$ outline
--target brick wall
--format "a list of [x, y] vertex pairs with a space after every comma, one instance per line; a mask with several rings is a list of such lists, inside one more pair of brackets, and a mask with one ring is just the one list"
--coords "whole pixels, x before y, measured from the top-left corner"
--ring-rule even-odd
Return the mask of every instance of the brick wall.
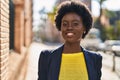
[[[32, 12], [31, 14], [32, 10], [32, 0], [9, 0], [13, 2], [14, 6], [13, 5], [14, 9], [14, 33], [13, 32], [14, 36], [13, 39], [15, 40], [11, 42], [15, 43], [14, 44], [14, 47], [10, 50], [9, 61], [9, 65], [10, 63], [9, 68], [9, 80], [25, 80], [26, 71], [28, 58], [27, 59], [28, 55], [27, 50], [28, 49], [30, 44], [31, 44], [31, 40], [32, 28]], [[13, 26], [10, 26], [11, 29], [12, 28]], [[11, 6], [10, 9], [13, 9]], [[10, 36], [12, 36], [11, 33]], [[10, 18], [12, 17], [11, 15]]]
[[[0, 80], [24, 80], [23, 77], [24, 79], [26, 68], [25, 70], [26, 64], [27, 66], [27, 49], [29, 46], [32, 40], [31, 36], [32, 34], [32, 0], [28, 1], [30, 0], [11, 0], [12, 1], [14, 2], [15, 10], [14, 8], [15, 14], [15, 22], [14, 20], [15, 29], [13, 31], [15, 32], [14, 37], [12, 37], [14, 40], [14, 46], [11, 51], [10, 49], [9, 51], [10, 40], [9, 36], [12, 35], [9, 33], [10, 29], [9, 28], [13, 26], [9, 26], [9, 17], [10, 19], [9, 12], [10, 12], [9, 9], [10, 8], [9, 6], [10, 0], [6, 0], [0, 0]], [[22, 70], [24, 70], [24, 75], [22, 71]], [[29, 27], [29, 30], [24, 30], [27, 29], [28, 29]], [[21, 78], [22, 75], [22, 79], [18, 79]], [[25, 6], [26, 4], [26, 8]], [[29, 17], [28, 15], [29, 13]], [[24, 65], [25, 67], [23, 67]]]
[[32, 40], [32, 16], [31, 18], [32, 14], [32, 0], [31, 1], [27, 0], [25, 0], [25, 4], [24, 2], [25, 8], [24, 7], [25, 11], [25, 30], [24, 28], [25, 32], [24, 39], [25, 46], [29, 46]]
[[9, 66], [8, 68], [9, 61], [8, 63], [9, 55], [9, 0], [0, 0], [0, 80], [8, 80], [9, 75], [8, 77], [9, 68], [8, 70]]

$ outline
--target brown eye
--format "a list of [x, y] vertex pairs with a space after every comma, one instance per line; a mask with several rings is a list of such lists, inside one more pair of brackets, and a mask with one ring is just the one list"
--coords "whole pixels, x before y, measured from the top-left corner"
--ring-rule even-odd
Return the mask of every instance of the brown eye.
[[69, 25], [65, 22], [63, 22], [62, 25], [63, 27], [67, 27]]
[[76, 27], [79, 26], [79, 22], [76, 22], [76, 21], [72, 23], [72, 26]]
[[73, 22], [72, 26], [73, 25], [74, 26], [78, 26], [80, 24], [77, 22]]

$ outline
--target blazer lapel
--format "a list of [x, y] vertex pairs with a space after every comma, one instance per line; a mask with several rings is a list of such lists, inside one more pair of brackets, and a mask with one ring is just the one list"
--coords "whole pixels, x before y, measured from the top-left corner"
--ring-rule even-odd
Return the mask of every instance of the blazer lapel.
[[61, 60], [61, 58], [63, 50], [63, 46], [61, 46], [61, 47], [55, 50], [51, 53], [51, 58], [50, 65], [48, 73], [48, 80], [58, 80], [60, 68]]
[[89, 80], [95, 80], [94, 77], [95, 76], [94, 71], [94, 65], [93, 67], [94, 63], [93, 62], [95, 61], [92, 61], [91, 54], [90, 54], [85, 50], [83, 50], [83, 51], [85, 58], [87, 68], [88, 74], [88, 76]]
[[[58, 80], [59, 76], [60, 69], [61, 61], [62, 54], [64, 45], [61, 46], [61, 47], [57, 49], [52, 52], [51, 53], [50, 63], [48, 73], [48, 80]], [[94, 78], [95, 74], [94, 69], [94, 63], [93, 62], [95, 61], [92, 61], [91, 54], [89, 54], [86, 50], [82, 48], [82, 50], [84, 54], [87, 68], [88, 74], [88, 76], [89, 80], [96, 80]]]

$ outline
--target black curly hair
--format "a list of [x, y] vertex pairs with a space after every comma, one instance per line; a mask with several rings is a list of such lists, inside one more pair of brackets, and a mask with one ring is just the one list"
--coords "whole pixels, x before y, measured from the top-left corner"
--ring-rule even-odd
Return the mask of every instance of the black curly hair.
[[79, 1], [74, 0], [72, 1], [65, 1], [61, 3], [58, 7], [57, 12], [55, 18], [55, 24], [58, 30], [61, 31], [61, 21], [64, 15], [68, 13], [73, 12], [80, 16], [82, 19], [83, 25], [84, 25], [86, 30], [84, 34], [83, 32], [82, 38], [84, 38], [88, 33], [92, 26], [93, 20], [91, 13], [87, 6], [83, 3]]

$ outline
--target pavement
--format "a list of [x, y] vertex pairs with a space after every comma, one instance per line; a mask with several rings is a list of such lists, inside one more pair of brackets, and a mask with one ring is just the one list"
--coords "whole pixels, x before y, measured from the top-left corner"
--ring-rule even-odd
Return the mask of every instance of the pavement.
[[[61, 44], [56, 45], [58, 44], [53, 44], [45, 43], [47, 44], [33, 42], [30, 47], [29, 50], [29, 60], [27, 61], [29, 61], [28, 65], [27, 72], [25, 80], [37, 80], [38, 76], [38, 61], [41, 50], [49, 49], [53, 49], [59, 47], [60, 45]], [[100, 53], [103, 57], [103, 59], [102, 66], [103, 64], [102, 69], [102, 75], [101, 80], [120, 80], [120, 77], [115, 73], [117, 72], [113, 72], [111, 66], [112, 68], [111, 64], [112, 66], [111, 60], [112, 60], [110, 56], [103, 54], [105, 53], [100, 52]], [[120, 58], [119, 59], [120, 61]]]

